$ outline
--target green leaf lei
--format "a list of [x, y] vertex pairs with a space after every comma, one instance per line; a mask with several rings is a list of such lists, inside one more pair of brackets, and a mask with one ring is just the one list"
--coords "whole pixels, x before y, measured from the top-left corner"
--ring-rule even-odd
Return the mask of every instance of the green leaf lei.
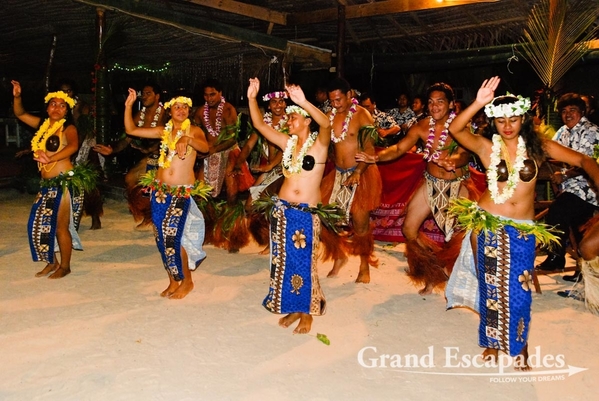
[[158, 181], [155, 177], [157, 170], [149, 170], [147, 173], [140, 177], [139, 183], [143, 186], [149, 187], [153, 191], [161, 192], [170, 194], [174, 196], [193, 197], [199, 197], [206, 200], [212, 188], [211, 186], [201, 181], [197, 181], [191, 186], [172, 186]]
[[476, 202], [463, 198], [459, 198], [451, 201], [448, 211], [451, 214], [456, 216], [459, 226], [467, 230], [471, 230], [475, 232], [485, 231], [496, 232], [498, 228], [509, 225], [517, 229], [523, 236], [534, 235], [539, 244], [550, 247], [554, 244], [559, 244], [559, 239], [555, 234], [561, 231], [542, 223], [522, 223], [516, 222], [510, 219], [502, 219], [480, 208]]
[[[310, 207], [300, 206], [292, 203], [292, 205], [300, 210], [306, 211], [317, 215], [326, 227], [336, 233], [339, 233], [339, 224], [345, 221], [345, 211], [335, 203], [324, 205], [320, 203], [315, 207]], [[278, 198], [265, 195], [263, 195], [253, 202], [252, 207], [253, 211], [257, 213], [270, 215], [273, 206]]]
[[92, 191], [96, 186], [96, 182], [98, 174], [94, 168], [86, 163], [84, 163], [73, 167], [73, 169], [66, 172], [61, 173], [56, 177], [40, 180], [40, 186], [45, 187], [56, 187], [61, 186], [64, 192], [67, 188], [67, 187], [73, 191], [74, 195], [78, 195], [81, 190], [86, 191]]

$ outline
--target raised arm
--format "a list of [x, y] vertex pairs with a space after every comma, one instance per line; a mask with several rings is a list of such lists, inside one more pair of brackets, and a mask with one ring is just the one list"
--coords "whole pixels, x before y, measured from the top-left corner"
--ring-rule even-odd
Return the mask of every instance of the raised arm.
[[484, 81], [478, 91], [475, 101], [459, 114], [455, 118], [451, 123], [449, 127], [450, 134], [465, 148], [479, 155], [485, 151], [487, 141], [483, 136], [474, 135], [470, 132], [469, 123], [474, 116], [480, 109], [493, 100], [495, 90], [500, 82], [500, 78], [496, 76]]
[[260, 81], [256, 78], [250, 78], [247, 92], [250, 115], [254, 128], [258, 130], [266, 138], [281, 149], [285, 149], [289, 136], [280, 132], [279, 132], [264, 122], [256, 99], [260, 86]]
[[163, 126], [159, 126], [148, 128], [137, 127], [132, 117], [132, 107], [135, 102], [137, 98], [137, 94], [135, 90], [129, 87], [128, 92], [128, 96], [125, 102], [125, 106], [124, 119], [125, 130], [127, 134], [139, 137], [148, 138], [161, 138], [163, 131]]
[[303, 108], [320, 127], [318, 139], [317, 140], [327, 146], [330, 142], [330, 136], [331, 124], [328, 116], [326, 115], [319, 109], [307, 100], [303, 91], [298, 85], [287, 85], [286, 88], [290, 96], [291, 100], [299, 106]]
[[16, 117], [21, 121], [29, 126], [33, 128], [38, 128], [40, 124], [40, 118], [26, 112], [23, 106], [21, 96], [22, 90], [19, 82], [14, 80], [11, 81], [13, 88], [13, 94], [14, 98], [13, 103], [13, 110]]

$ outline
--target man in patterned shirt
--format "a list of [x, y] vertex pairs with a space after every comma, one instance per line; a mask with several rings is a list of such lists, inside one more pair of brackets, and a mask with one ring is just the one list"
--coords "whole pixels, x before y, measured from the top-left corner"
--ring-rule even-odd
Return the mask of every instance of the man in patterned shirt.
[[[562, 270], [565, 265], [565, 245], [571, 229], [577, 242], [581, 240], [582, 235], [578, 227], [587, 222], [598, 209], [597, 194], [597, 189], [593, 189], [581, 169], [573, 167], [555, 172], [552, 180], [559, 184], [561, 192], [552, 203], [546, 217], [546, 223], [562, 231], [560, 235], [560, 245], [550, 251], [545, 261], [536, 267], [542, 270]], [[589, 121], [584, 115], [586, 106], [584, 100], [576, 93], [567, 93], [559, 99], [558, 106], [564, 125], [556, 133], [553, 139], [565, 146], [592, 157], [595, 145], [599, 144], [599, 127]]]
[[405, 136], [409, 127], [408, 124], [415, 116], [415, 114], [409, 106], [409, 97], [403, 93], [398, 96], [398, 107], [392, 109], [388, 111], [388, 114], [391, 115], [399, 126], [400, 126]]
[[367, 93], [363, 93], [359, 98], [360, 105], [369, 111], [374, 120], [374, 125], [376, 128], [379, 138], [376, 144], [377, 146], [388, 147], [398, 142], [400, 138], [398, 135], [401, 131], [400, 127], [390, 115], [377, 109], [376, 102], [372, 96]]

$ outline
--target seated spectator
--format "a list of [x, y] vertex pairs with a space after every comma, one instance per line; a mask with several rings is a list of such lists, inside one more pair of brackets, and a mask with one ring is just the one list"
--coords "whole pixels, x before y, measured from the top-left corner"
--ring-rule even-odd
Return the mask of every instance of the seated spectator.
[[401, 137], [401, 128], [390, 115], [377, 109], [375, 100], [373, 96], [367, 93], [363, 93], [359, 98], [360, 105], [369, 111], [374, 120], [374, 125], [376, 128], [379, 138], [375, 146], [387, 147], [397, 143]]
[[[592, 188], [583, 170], [579, 168], [573, 167], [557, 170], [552, 178], [560, 187], [560, 192], [549, 208], [545, 221], [549, 225], [554, 226], [562, 232], [559, 236], [560, 244], [549, 251], [546, 259], [536, 267], [546, 271], [563, 270], [565, 266], [566, 243], [572, 230], [577, 243], [582, 237], [579, 227], [588, 221], [598, 209], [597, 194]], [[580, 95], [573, 93], [567, 93], [558, 100], [558, 107], [564, 124], [557, 132], [553, 139], [559, 143], [575, 150], [588, 156], [593, 156], [594, 147], [599, 144], [599, 127], [591, 122], [585, 117], [586, 105]]]
[[395, 120], [397, 124], [401, 127], [403, 133], [407, 133], [407, 129], [409, 128], [408, 124], [410, 120], [415, 117], [414, 111], [409, 107], [410, 101], [408, 97], [405, 93], [401, 93], [397, 100], [399, 106], [388, 111], [388, 114], [392, 116]]

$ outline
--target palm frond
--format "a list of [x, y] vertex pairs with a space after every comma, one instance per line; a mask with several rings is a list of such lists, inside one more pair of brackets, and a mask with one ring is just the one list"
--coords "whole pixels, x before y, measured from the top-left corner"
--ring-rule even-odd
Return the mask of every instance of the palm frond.
[[596, 2], [591, 2], [584, 0], [543, 0], [531, 10], [527, 26], [524, 31], [522, 40], [524, 55], [526, 59], [547, 88], [553, 88], [572, 66], [584, 56], [588, 50], [588, 41], [596, 37], [598, 30], [597, 26], [593, 27], [599, 7]]

